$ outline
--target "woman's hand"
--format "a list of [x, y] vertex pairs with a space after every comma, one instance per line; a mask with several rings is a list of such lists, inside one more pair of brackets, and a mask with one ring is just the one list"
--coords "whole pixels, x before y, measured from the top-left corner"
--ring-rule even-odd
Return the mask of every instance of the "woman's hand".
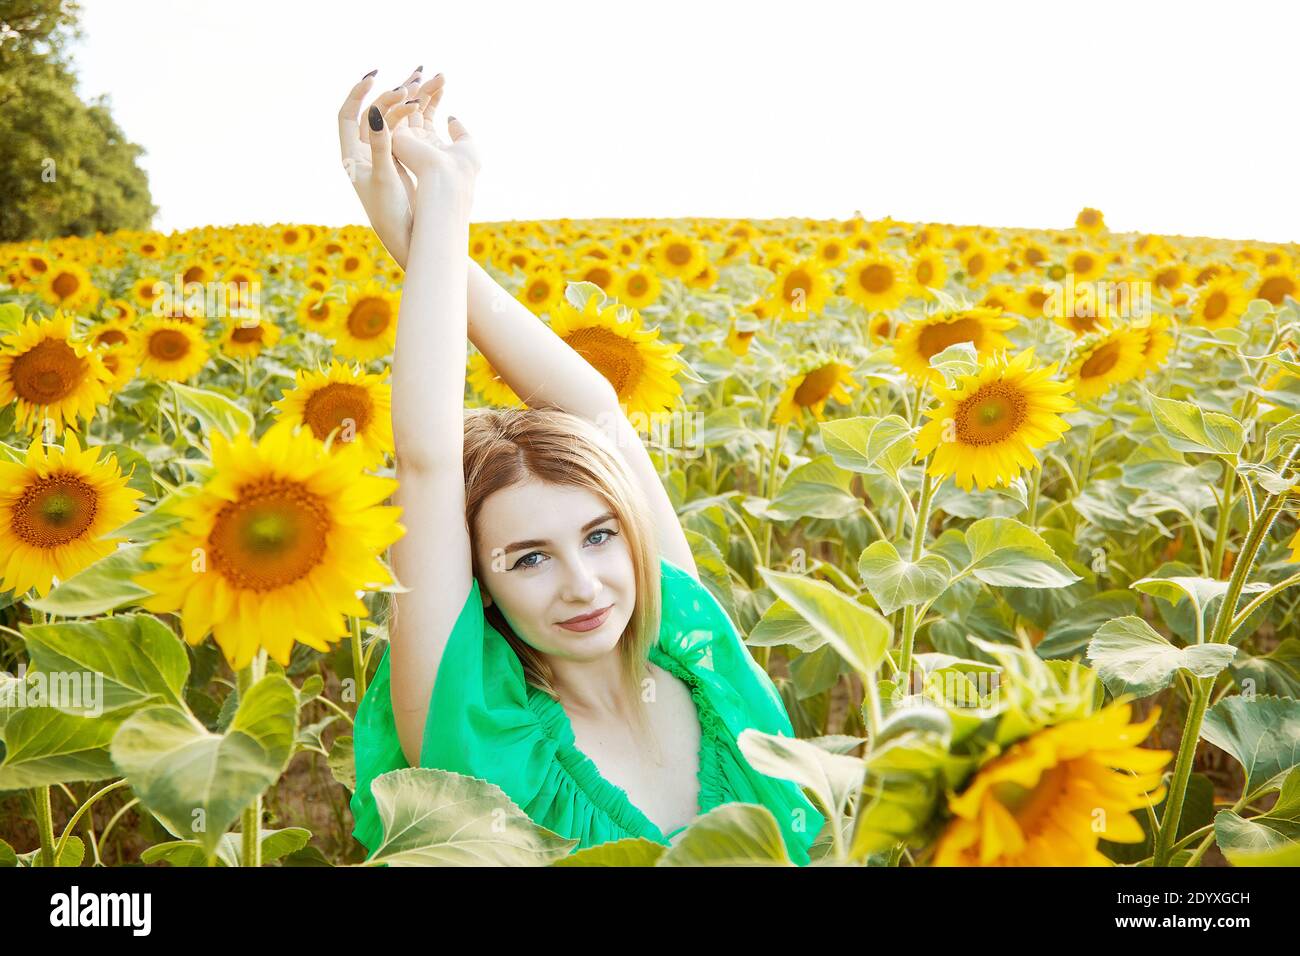
[[[391, 123], [392, 153], [398, 161], [417, 178], [416, 197], [412, 199], [412, 207], [443, 209], [454, 214], [468, 215], [475, 183], [481, 164], [476, 143], [461, 122], [452, 116], [448, 118], [449, 141], [442, 138], [433, 126], [431, 106], [421, 97], [399, 105], [384, 118], [385, 124]], [[372, 134], [372, 140], [383, 134], [377, 131]]]
[[[431, 123], [433, 110], [441, 98], [443, 81], [441, 74], [419, 86], [421, 69], [417, 68], [402, 85], [377, 97], [364, 117], [358, 118], [365, 98], [373, 85], [374, 73], [369, 74], [351, 90], [338, 115], [341, 152], [344, 167], [378, 237], [398, 264], [405, 268], [412, 224], [412, 208], [416, 187], [409, 175], [392, 157], [390, 132], [400, 121], [390, 115], [413, 96], [420, 105], [419, 110], [408, 110], [402, 122]], [[372, 134], [372, 110], [376, 111], [382, 129]]]

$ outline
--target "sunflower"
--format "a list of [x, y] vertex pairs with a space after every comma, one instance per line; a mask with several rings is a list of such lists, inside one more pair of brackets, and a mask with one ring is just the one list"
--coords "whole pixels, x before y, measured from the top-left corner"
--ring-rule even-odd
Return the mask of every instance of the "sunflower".
[[935, 249], [922, 249], [912, 259], [909, 266], [909, 278], [917, 290], [928, 296], [930, 290], [944, 287], [947, 277], [947, 265], [941, 252]]
[[1074, 394], [1081, 400], [1090, 400], [1102, 396], [1112, 387], [1138, 377], [1142, 372], [1148, 334], [1144, 328], [1122, 325], [1086, 337], [1078, 342], [1065, 372], [1073, 385]]
[[685, 280], [698, 275], [708, 262], [704, 246], [696, 239], [676, 231], [667, 233], [651, 251], [649, 260], [662, 275]]
[[38, 287], [42, 296], [46, 301], [60, 309], [70, 312], [75, 312], [90, 308], [98, 302], [99, 295], [86, 268], [77, 262], [61, 260], [52, 265], [41, 277]]
[[547, 268], [529, 274], [517, 296], [534, 314], [539, 316], [551, 312], [563, 298], [566, 287], [565, 279], [554, 270]]
[[171, 317], [154, 317], [145, 322], [141, 331], [141, 373], [147, 377], [159, 380], [184, 382], [194, 377], [205, 365], [209, 352], [208, 344], [197, 326]]
[[733, 320], [730, 325], [725, 344], [734, 355], [741, 356], [746, 355], [758, 327], [741, 330]]
[[894, 308], [908, 295], [910, 284], [907, 267], [894, 258], [879, 254], [871, 254], [846, 266], [845, 294], [851, 299], [870, 311], [880, 311]]
[[54, 317], [38, 320], [29, 319], [5, 340], [5, 348], [0, 353], [0, 406], [16, 400], [15, 422], [32, 435], [48, 420], [53, 422], [56, 436], [79, 419], [92, 419], [100, 405], [109, 402], [107, 385], [113, 378], [97, 351], [81, 340], [73, 338], [72, 317], [56, 310]]
[[351, 286], [345, 304], [339, 311], [331, 330], [334, 336], [334, 351], [344, 357], [365, 361], [389, 355], [395, 346], [399, 304], [399, 298], [396, 294], [372, 281], [360, 286]]
[[475, 351], [468, 358], [466, 378], [471, 386], [484, 400], [489, 405], [499, 407], [521, 407], [525, 404], [502, 378], [482, 353]]
[[1283, 302], [1285, 295], [1295, 297], [1297, 293], [1297, 283], [1293, 272], [1289, 269], [1284, 267], [1280, 268], [1276, 267], [1264, 270], [1251, 298], [1263, 299], [1275, 306], [1280, 306]]
[[333, 274], [339, 279], [349, 282], [359, 282], [369, 279], [376, 271], [375, 265], [371, 259], [362, 252], [355, 250], [349, 250], [340, 256], [334, 267]]
[[212, 433], [212, 477], [194, 494], [170, 507], [184, 520], [174, 533], [150, 546], [143, 558], [157, 567], [135, 577], [136, 582], [154, 593], [140, 602], [148, 611], [180, 613], [184, 640], [196, 646], [210, 630], [232, 669], [248, 666], [261, 646], [282, 666], [288, 666], [295, 641], [323, 652], [350, 632], [346, 616], [368, 617], [366, 605], [356, 597], [356, 591], [392, 583], [392, 577], [378, 557], [406, 530], [397, 521], [401, 508], [378, 504], [394, 491], [397, 481], [365, 474], [356, 452], [329, 453], [306, 429], [271, 429], [256, 446], [244, 431], [229, 440], [219, 431]]
[[801, 260], [789, 262], [779, 271], [767, 291], [775, 315], [789, 321], [804, 321], [812, 314], [821, 311], [832, 289], [826, 270], [816, 258], [806, 258]]
[[600, 296], [596, 294], [588, 298], [581, 313], [565, 299], [561, 300], [551, 319], [551, 329], [610, 382], [627, 414], [638, 412], [652, 414], [672, 409], [681, 394], [681, 387], [675, 378], [681, 364], [675, 356], [683, 347], [679, 344], [666, 344], [659, 341], [660, 329], [644, 329], [638, 313], [615, 304], [602, 305]]
[[0, 587], [21, 594], [34, 587], [42, 598], [51, 588], [55, 576], [63, 582], [95, 561], [115, 551], [118, 539], [104, 537], [138, 515], [135, 503], [143, 494], [127, 486], [128, 477], [121, 475], [116, 456], [107, 452], [101, 462], [99, 447], [81, 448], [74, 431], [64, 432], [65, 446], [45, 445], [39, 440], [32, 441], [23, 462], [0, 461]]
[[228, 324], [220, 340], [220, 346], [223, 353], [234, 358], [254, 358], [275, 344], [281, 336], [281, 331], [273, 320], [259, 318], [253, 319], [242, 318]]
[[848, 393], [858, 387], [853, 380], [850, 367], [835, 359], [825, 360], [818, 358], [806, 371], [795, 375], [789, 380], [778, 401], [773, 417], [775, 424], [787, 424], [797, 418], [800, 425], [804, 425], [806, 413], [815, 421], [823, 421], [825, 404], [830, 398], [845, 405], [852, 401], [852, 396]]
[[1059, 438], [1070, 427], [1061, 416], [1076, 406], [1066, 394], [1069, 384], [1050, 380], [1058, 366], [1032, 368], [1033, 352], [1031, 348], [1011, 359], [1003, 351], [985, 360], [977, 374], [961, 376], [955, 389], [931, 385], [941, 404], [924, 412], [932, 420], [922, 425], [916, 441], [918, 461], [933, 452], [929, 473], [939, 480], [951, 474], [960, 488], [969, 491], [976, 482], [981, 489], [1009, 484], [1024, 470], [1038, 466], [1033, 450]]
[[818, 240], [815, 256], [824, 267], [831, 268], [839, 266], [845, 261], [849, 248], [842, 238], [830, 236]]
[[136, 280], [131, 287], [131, 294], [140, 305], [147, 308], [151, 308], [156, 300], [162, 297], [167, 287], [166, 283], [154, 276], [145, 276]]
[[619, 275], [616, 281], [614, 294], [621, 303], [635, 309], [642, 309], [654, 303], [661, 295], [662, 285], [656, 273], [651, 268], [639, 267]]
[[394, 443], [391, 419], [391, 386], [380, 373], [367, 373], [360, 367], [344, 364], [334, 360], [326, 371], [297, 370], [294, 387], [273, 404], [280, 412], [275, 428], [306, 426], [315, 437], [323, 442], [338, 429], [331, 447], [336, 451], [350, 444], [358, 449], [364, 468], [382, 464], [385, 455], [394, 451]]
[[1192, 324], [1206, 328], [1215, 329], [1235, 326], [1248, 305], [1250, 296], [1237, 280], [1230, 276], [1212, 279], [1200, 289], [1192, 305], [1190, 320]]
[[961, 794], [950, 798], [947, 805], [954, 817], [935, 843], [933, 866], [1111, 866], [1112, 862], [1096, 849], [1099, 838], [1121, 843], [1142, 842], [1147, 836], [1130, 811], [1156, 806], [1166, 795], [1161, 773], [1174, 753], [1137, 746], [1146, 738], [1161, 713], [1158, 706], [1141, 723], [1130, 723], [1131, 704], [1116, 702], [1085, 718], [1056, 724], [1022, 739], [980, 768]]
[[121, 320], [128, 321], [136, 319], [138, 313], [135, 307], [129, 302], [123, 299], [110, 299], [101, 306], [101, 315], [105, 321]]
[[998, 264], [997, 257], [993, 251], [981, 245], [972, 244], [962, 253], [961, 260], [966, 284], [970, 286], [983, 285], [996, 270]]
[[707, 290], [713, 288], [717, 283], [719, 275], [718, 269], [712, 262], [708, 262], [698, 275], [684, 280], [688, 287], [701, 290]]
[[980, 357], [987, 357], [996, 351], [1008, 348], [1012, 344], [1002, 333], [1015, 327], [1015, 319], [991, 308], [974, 308], [955, 312], [936, 313], [917, 320], [904, 323], [895, 335], [894, 354], [895, 364], [916, 381], [942, 382], [942, 375], [929, 366], [932, 357], [952, 345], [971, 341]]
[[1099, 233], [1106, 229], [1102, 212], [1092, 207], [1085, 207], [1077, 215], [1075, 225], [1078, 230], [1088, 233]]
[[1144, 345], [1142, 363], [1138, 376], [1144, 376], [1162, 368], [1174, 344], [1174, 338], [1170, 330], [1171, 322], [1168, 317], [1157, 314], [1150, 315], [1144, 325], [1138, 325], [1145, 330], [1147, 337]]
[[1078, 249], [1067, 255], [1066, 267], [1072, 273], [1077, 281], [1090, 281], [1098, 278], [1105, 272], [1107, 264], [1105, 258], [1095, 251], [1088, 249]]
[[337, 321], [339, 304], [336, 300], [325, 297], [319, 293], [306, 295], [300, 300], [296, 314], [299, 324], [325, 335]]

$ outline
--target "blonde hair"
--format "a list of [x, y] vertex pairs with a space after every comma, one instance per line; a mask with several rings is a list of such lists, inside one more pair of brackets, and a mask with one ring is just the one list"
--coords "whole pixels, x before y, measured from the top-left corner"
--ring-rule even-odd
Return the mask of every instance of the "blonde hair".
[[[619, 641], [620, 669], [628, 699], [633, 702], [635, 727], [647, 736], [649, 718], [640, 696], [650, 646], [658, 639], [661, 609], [661, 586], [655, 533], [645, 496], [609, 443], [609, 437], [592, 422], [544, 403], [523, 409], [487, 407], [465, 411], [464, 446], [465, 516], [473, 553], [473, 573], [480, 583], [486, 580], [476, 547], [478, 517], [487, 498], [496, 491], [535, 479], [555, 485], [584, 488], [603, 500], [617, 518], [633, 564], [636, 593], [635, 609]], [[549, 660], [514, 633], [495, 601], [483, 611], [487, 620], [508, 642], [520, 660], [526, 681], [558, 701]]]

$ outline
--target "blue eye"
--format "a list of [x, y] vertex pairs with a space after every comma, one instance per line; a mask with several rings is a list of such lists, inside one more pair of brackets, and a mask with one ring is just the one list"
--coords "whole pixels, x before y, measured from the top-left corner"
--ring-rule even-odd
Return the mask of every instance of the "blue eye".
[[[509, 570], [513, 570], [520, 567], [527, 568], [535, 568], [540, 566], [540, 562], [534, 562], [524, 563], [534, 556], [543, 556], [543, 553], [539, 551], [533, 551], [521, 557]], [[588, 535], [587, 540], [589, 541], [594, 535], [605, 535], [609, 536], [596, 543], [597, 546], [604, 546], [612, 537], [620, 533], [607, 528], [595, 530]]]

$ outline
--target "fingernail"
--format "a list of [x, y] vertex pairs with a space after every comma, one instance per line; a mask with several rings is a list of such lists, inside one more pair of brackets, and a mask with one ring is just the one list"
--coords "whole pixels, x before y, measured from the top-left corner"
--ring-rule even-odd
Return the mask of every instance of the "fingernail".
[[458, 122], [454, 116], [449, 116], [448, 118], [448, 122]]
[[366, 74], [363, 78], [363, 80], [373, 78], [379, 70], [375, 69]]
[[413, 72], [416, 74], [421, 73], [423, 68], [422, 65], [418, 65]]
[[404, 105], [406, 105], [415, 104], [419, 102], [417, 98], [412, 100], [408, 100]]
[[370, 127], [372, 130], [377, 132], [382, 130], [384, 126], [383, 117], [377, 106], [371, 106], [368, 114]]
[[443, 75], [441, 72], [436, 74], [434, 78], [435, 80], [443, 77]]

